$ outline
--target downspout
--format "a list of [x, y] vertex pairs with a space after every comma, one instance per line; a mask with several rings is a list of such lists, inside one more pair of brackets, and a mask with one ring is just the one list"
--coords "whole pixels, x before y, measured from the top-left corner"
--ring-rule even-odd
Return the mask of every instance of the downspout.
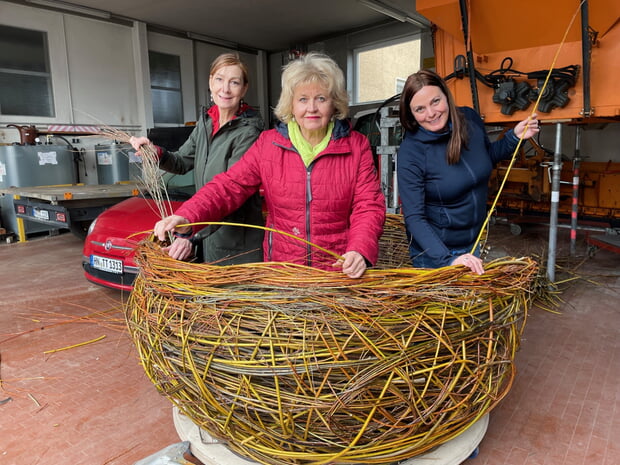
[[552, 285], [555, 281], [555, 269], [557, 246], [558, 215], [560, 191], [560, 180], [562, 164], [562, 152], [561, 148], [562, 142], [562, 123], [556, 123], [556, 139], [554, 156], [554, 160], [552, 166], [552, 185], [551, 196], [550, 217], [549, 240], [549, 245], [547, 265], [547, 276]]
[[582, 71], [583, 93], [583, 102], [582, 117], [587, 118], [594, 115], [591, 106], [590, 79], [592, 43], [597, 35], [594, 31], [591, 37], [589, 23], [588, 0], [583, 0], [581, 7], [581, 23], [582, 35], [581, 39], [582, 45]]
[[459, 0], [461, 19], [464, 37], [464, 42], [466, 50], [467, 64], [468, 74], [469, 76], [473, 107], [479, 115], [480, 111], [479, 101], [473, 55], [471, 48], [471, 41], [469, 27], [469, 21], [467, 5], [467, 0]]

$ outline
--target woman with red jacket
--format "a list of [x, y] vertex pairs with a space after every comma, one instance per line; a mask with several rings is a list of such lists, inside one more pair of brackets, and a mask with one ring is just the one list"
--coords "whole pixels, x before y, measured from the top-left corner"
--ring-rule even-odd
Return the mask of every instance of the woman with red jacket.
[[[284, 67], [282, 78], [282, 92], [274, 114], [280, 119], [275, 128], [264, 132], [236, 164], [204, 186], [172, 215], [155, 224], [155, 236], [164, 241], [169, 232], [185, 233], [191, 229], [184, 224], [207, 221], [219, 221], [262, 187], [267, 211], [266, 226], [279, 232], [267, 231], [263, 244], [265, 261], [285, 261], [328, 270], [339, 268], [351, 278], [361, 277], [367, 267], [375, 263], [378, 257], [378, 243], [385, 217], [385, 200], [381, 190], [369, 143], [365, 136], [352, 130], [346, 118], [348, 111], [348, 97], [343, 73], [332, 59], [320, 53], [310, 53]], [[335, 261], [332, 255], [288, 235], [298, 237], [342, 256], [343, 260]]]

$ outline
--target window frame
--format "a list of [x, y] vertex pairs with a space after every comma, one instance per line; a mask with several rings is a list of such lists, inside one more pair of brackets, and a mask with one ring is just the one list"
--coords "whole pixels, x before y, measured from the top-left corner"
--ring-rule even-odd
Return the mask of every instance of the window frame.
[[385, 40], [381, 40], [368, 44], [351, 48], [351, 75], [350, 75], [352, 84], [351, 93], [351, 105], [359, 106], [383, 102], [386, 99], [369, 101], [360, 101], [359, 95], [361, 81], [359, 71], [359, 58], [360, 54], [369, 51], [388, 47], [401, 44], [407, 42], [418, 40], [420, 44], [420, 53], [421, 55], [423, 45], [422, 42], [422, 38], [420, 33], [413, 34]]
[[[163, 127], [172, 125], [177, 126], [184, 124], [183, 84], [182, 79], [182, 72], [181, 59], [180, 55], [150, 49], [148, 52], [149, 54], [150, 80], [150, 86], [153, 111], [153, 121], [155, 127]], [[151, 60], [153, 54], [164, 55], [176, 58], [178, 68], [174, 71], [177, 71], [179, 76], [179, 81], [178, 86], [174, 87], [170, 86], [155, 85], [153, 82], [153, 78], [151, 66], [152, 65]], [[164, 91], [173, 92], [178, 95], [180, 106], [180, 121], [174, 122], [160, 122], [156, 121], [154, 101], [154, 91]]]
[[[0, 28], [5, 28], [18, 29], [32, 33], [37, 33], [41, 39], [41, 49], [38, 49], [41, 53], [43, 60], [36, 63], [43, 66], [44, 70], [35, 71], [30, 69], [22, 68], [11, 68], [13, 67], [3, 68], [0, 64], [0, 73], [7, 75], [13, 75], [15, 79], [44, 78], [45, 87], [50, 99], [48, 103], [51, 115], [42, 115], [21, 113], [19, 114], [6, 112], [7, 115], [16, 115], [24, 117], [38, 116], [49, 117], [55, 117], [55, 112], [54, 99], [51, 82], [49, 51], [49, 47], [47, 37], [47, 32], [43, 31], [23, 28], [18, 28], [14, 26], [9, 26], [4, 24], [0, 24]], [[0, 113], [3, 113], [3, 108], [0, 101]]]
[[153, 52], [178, 56], [180, 60], [182, 113], [184, 121], [181, 123], [154, 123], [151, 87], [150, 66], [147, 64], [143, 72], [148, 73], [148, 88], [144, 88], [147, 93], [145, 105], [150, 106], [150, 112], [151, 116], [147, 118], [147, 127], [177, 127], [182, 126], [188, 122], [196, 120], [198, 107], [196, 103], [196, 99], [194, 67], [194, 45], [191, 40], [167, 35], [152, 31], [148, 31], [147, 38], [148, 47], [147, 56], [148, 60], [148, 52]]
[[39, 116], [4, 114], [0, 114], [0, 123], [47, 124], [52, 124], [59, 121], [68, 122], [72, 120], [71, 104], [66, 40], [64, 34], [64, 19], [62, 14], [54, 12], [36, 9], [25, 6], [2, 3], [0, 21], [4, 25], [19, 28], [45, 32], [47, 36], [47, 48], [53, 105], [53, 116]]

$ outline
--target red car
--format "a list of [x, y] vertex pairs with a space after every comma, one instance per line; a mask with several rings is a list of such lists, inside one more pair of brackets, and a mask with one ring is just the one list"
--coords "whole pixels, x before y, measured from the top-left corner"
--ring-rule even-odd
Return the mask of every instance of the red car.
[[[91, 282], [108, 287], [128, 291], [132, 289], [133, 282], [137, 274], [138, 270], [134, 261], [134, 249], [141, 240], [149, 236], [150, 232], [155, 224], [161, 217], [152, 199], [140, 196], [126, 199], [109, 208], [99, 215], [91, 224], [84, 242], [82, 264], [85, 271], [85, 277]], [[169, 188], [172, 211], [176, 209], [182, 202], [190, 197], [193, 192], [193, 186]], [[193, 174], [175, 177], [176, 179], [191, 180]]]

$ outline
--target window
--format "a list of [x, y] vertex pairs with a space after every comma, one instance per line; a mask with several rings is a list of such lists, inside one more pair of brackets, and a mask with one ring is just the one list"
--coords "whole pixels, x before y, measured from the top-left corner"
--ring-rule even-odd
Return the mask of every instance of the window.
[[157, 52], [149, 51], [149, 61], [153, 110], [153, 119], [155, 125], [177, 124], [183, 124], [183, 110], [181, 80], [181, 71], [180, 56]]
[[421, 40], [417, 38], [403, 42], [393, 42], [376, 46], [361, 48], [354, 50], [355, 76], [354, 103], [361, 103], [377, 101], [383, 101], [393, 96], [401, 91], [407, 77], [420, 69]]
[[32, 30], [3, 25], [0, 25], [0, 115], [36, 116], [55, 117], [48, 48], [47, 32]]

